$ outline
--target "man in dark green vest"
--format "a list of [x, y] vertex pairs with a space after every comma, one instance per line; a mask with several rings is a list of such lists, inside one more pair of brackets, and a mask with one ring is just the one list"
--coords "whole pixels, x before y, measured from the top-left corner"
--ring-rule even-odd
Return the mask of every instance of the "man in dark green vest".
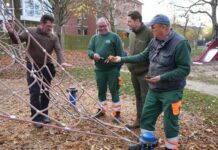
[[183, 92], [184, 88], [186, 84], [186, 76], [190, 73], [191, 67], [191, 56], [190, 54], [191, 50], [190, 46], [188, 42], [185, 38], [174, 31], [170, 26], [170, 22], [168, 17], [164, 15], [160, 14], [154, 17], [150, 23], [151, 28], [154, 35], [154, 37], [151, 41], [148, 46], [143, 52], [139, 54], [134, 56], [124, 57], [109, 57], [108, 59], [113, 62], [123, 62], [134, 63], [145, 62], [149, 64], [148, 75], [146, 80], [149, 84], [149, 89], [146, 98], [141, 119], [140, 126], [141, 129], [140, 142], [139, 144], [130, 145], [129, 150], [141, 150], [142, 148], [148, 150], [153, 150], [156, 144], [157, 144], [157, 140], [154, 134], [155, 126], [158, 116], [164, 111], [164, 129], [166, 138], [165, 141], [165, 150], [178, 150], [179, 130], [179, 123], [178, 123]]
[[[146, 48], [153, 36], [152, 32], [143, 24], [141, 14], [137, 11], [132, 11], [128, 13], [128, 25], [130, 29], [132, 31], [129, 36], [129, 46], [128, 55], [130, 56], [135, 55], [141, 52]], [[139, 126], [142, 111], [145, 99], [148, 89], [148, 85], [144, 78], [147, 73], [148, 69], [148, 65], [146, 63], [142, 62], [143, 63], [133, 64], [127, 64], [128, 69], [131, 73], [131, 79], [134, 89], [136, 99], [136, 103], [137, 115], [135, 120], [133, 124], [131, 125], [125, 125], [130, 129], [135, 129], [140, 127], [140, 124]]]

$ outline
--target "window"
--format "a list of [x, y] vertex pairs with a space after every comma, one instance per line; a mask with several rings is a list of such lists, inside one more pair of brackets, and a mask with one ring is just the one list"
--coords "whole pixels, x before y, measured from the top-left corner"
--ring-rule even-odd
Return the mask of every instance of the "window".
[[40, 1], [42, 0], [22, 0], [22, 13], [21, 20], [35, 21], [39, 21], [41, 16], [44, 12], [43, 7], [44, 9], [44, 6], [42, 2]]

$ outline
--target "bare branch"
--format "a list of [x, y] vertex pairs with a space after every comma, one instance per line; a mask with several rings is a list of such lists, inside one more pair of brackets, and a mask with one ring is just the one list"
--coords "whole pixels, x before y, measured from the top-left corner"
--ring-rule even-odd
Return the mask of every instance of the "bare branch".
[[204, 0], [200, 0], [206, 4], [213, 5], [212, 1], [209, 1], [211, 2]]
[[201, 10], [195, 11], [191, 11], [193, 10], [189, 11], [194, 14], [202, 13], [203, 14], [207, 14], [211, 19], [212, 17], [212, 16], [209, 12], [205, 11], [199, 11]]

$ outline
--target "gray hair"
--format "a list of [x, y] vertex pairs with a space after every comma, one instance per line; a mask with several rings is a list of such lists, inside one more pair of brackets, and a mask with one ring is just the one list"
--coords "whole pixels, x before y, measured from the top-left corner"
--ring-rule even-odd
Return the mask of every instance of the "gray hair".
[[108, 31], [111, 31], [111, 25], [107, 18], [103, 17], [100, 17], [97, 21], [96, 25], [97, 23], [97, 25], [101, 22], [105, 23], [107, 25]]

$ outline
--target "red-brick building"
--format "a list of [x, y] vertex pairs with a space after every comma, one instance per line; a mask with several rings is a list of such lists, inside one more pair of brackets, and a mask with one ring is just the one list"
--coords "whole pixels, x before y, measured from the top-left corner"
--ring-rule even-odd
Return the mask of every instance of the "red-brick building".
[[[119, 10], [119, 11], [115, 17], [114, 22], [115, 28], [121, 30], [128, 30], [127, 21], [127, 15], [129, 11], [136, 10], [140, 12], [142, 12], [142, 5], [144, 4], [137, 0], [117, 0], [115, 5], [113, 6], [118, 8], [115, 9]], [[96, 33], [96, 16], [92, 15], [87, 15], [85, 20], [84, 21], [83, 26], [84, 30], [81, 29], [81, 27], [80, 20], [76, 17], [72, 15], [68, 20], [64, 28], [65, 34], [75, 35], [79, 34], [84, 35], [92, 35]], [[83, 34], [82, 32], [83, 30]], [[103, 4], [103, 1], [102, 2]]]
[[78, 18], [72, 15], [73, 16], [70, 16], [67, 22], [64, 26], [64, 30], [65, 34], [72, 35], [92, 35], [96, 33], [96, 20], [95, 16], [91, 15], [87, 17], [88, 18], [84, 20], [83, 31], [81, 28], [80, 22]]

